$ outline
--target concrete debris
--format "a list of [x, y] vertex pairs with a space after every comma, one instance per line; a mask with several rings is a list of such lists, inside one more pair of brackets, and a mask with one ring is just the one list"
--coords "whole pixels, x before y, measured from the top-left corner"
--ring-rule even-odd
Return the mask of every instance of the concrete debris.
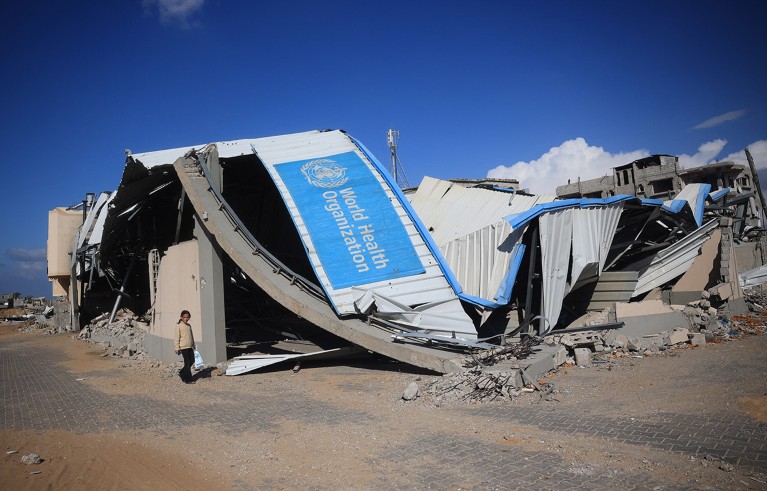
[[481, 366], [492, 366], [505, 361], [514, 361], [526, 358], [533, 352], [533, 349], [538, 342], [534, 339], [529, 337], [519, 342], [510, 344], [497, 348], [486, 350], [477, 354], [473, 354], [466, 360], [465, 367], [470, 368]]
[[143, 339], [149, 325], [147, 321], [136, 316], [129, 309], [121, 309], [111, 324], [109, 322], [109, 314], [105, 313], [96, 317], [78, 333], [77, 338], [97, 344], [103, 348], [108, 355], [142, 361], [149, 359], [143, 346]]
[[43, 461], [37, 453], [30, 453], [23, 456], [22, 457], [21, 461], [23, 464], [30, 465], [34, 465], [39, 464]]
[[417, 398], [420, 392], [420, 389], [416, 382], [411, 382], [405, 390], [402, 395], [402, 399], [406, 401], [411, 401]]
[[[498, 401], [512, 401], [525, 393], [538, 391], [540, 395], [539, 402], [553, 400], [553, 395], [557, 392], [553, 384], [538, 381], [520, 376], [524, 371], [520, 369], [513, 369], [489, 371], [480, 367], [475, 367], [463, 372], [446, 375], [426, 383], [420, 392], [419, 399], [423, 404], [439, 406], [461, 403], [477, 404]], [[527, 382], [527, 386], [523, 385], [523, 380]]]
[[575, 356], [576, 363], [578, 366], [589, 367], [591, 366], [591, 351], [587, 348], [575, 348], [574, 352]]

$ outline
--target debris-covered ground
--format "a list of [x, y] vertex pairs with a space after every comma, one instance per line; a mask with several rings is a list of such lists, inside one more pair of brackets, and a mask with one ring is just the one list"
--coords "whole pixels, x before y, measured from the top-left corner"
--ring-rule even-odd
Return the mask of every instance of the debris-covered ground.
[[[568, 355], [561, 366], [552, 370], [550, 376], [572, 367], [596, 367], [609, 369], [627, 359], [674, 355], [675, 350], [691, 348], [767, 332], [767, 294], [756, 290], [749, 293], [746, 298], [750, 313], [729, 318], [717, 311], [707, 300], [708, 296], [685, 307], [685, 313], [690, 321], [690, 328], [675, 328], [655, 334], [629, 338], [613, 330], [581, 330], [565, 333], [554, 332], [542, 340], [530, 338], [492, 350], [468, 354], [464, 372], [442, 376], [423, 376], [411, 382], [402, 393], [402, 399], [429, 406], [441, 406], [453, 404], [477, 404], [517, 400], [521, 398], [535, 402], [556, 400], [559, 390], [548, 376], [531, 377], [520, 369], [539, 343], [565, 346]], [[167, 364], [151, 358], [141, 344], [149, 326], [148, 319], [137, 316], [128, 309], [120, 309], [113, 322], [109, 323], [109, 312], [95, 318], [77, 334], [77, 338], [98, 345], [104, 352], [102, 356], [117, 357], [126, 360], [128, 366], [157, 369], [163, 378], [175, 378], [183, 362]], [[57, 331], [44, 323], [35, 322], [32, 317], [19, 323], [19, 331], [37, 331], [52, 335]], [[227, 362], [210, 365], [206, 374], [221, 374], [225, 371]], [[593, 315], [591, 322], [595, 325], [608, 321], [610, 315], [606, 312]], [[25, 315], [22, 310], [13, 315]]]
[[[766, 475], [767, 388], [764, 381], [767, 336], [727, 333], [731, 342], [714, 342], [698, 347], [665, 349], [651, 356], [594, 354], [592, 367], [564, 366], [537, 381], [542, 387], [554, 385], [557, 391], [542, 399], [538, 390], [507, 401], [424, 404], [425, 394], [412, 401], [402, 401], [403, 390], [412, 382], [421, 385], [443, 379], [403, 364], [370, 360], [348, 364], [306, 364], [301, 370], [275, 369], [237, 377], [208, 377], [190, 387], [139, 360], [109, 355], [95, 343], [84, 343], [66, 335], [36, 335], [9, 330], [0, 336], [4, 370], [0, 375], [6, 397], [2, 409], [0, 477], [10, 489], [69, 488], [300, 489], [420, 489], [429, 487], [491, 489], [765, 489]], [[37, 453], [40, 464], [22, 464], [22, 456]]]
[[[560, 334], [555, 331], [543, 341], [549, 344], [566, 346], [568, 352], [567, 361], [553, 372], [570, 367], [587, 367], [596, 366], [610, 368], [624, 358], [638, 358], [674, 355], [675, 350], [699, 347], [709, 343], [718, 343], [767, 332], [767, 294], [758, 291], [748, 294], [746, 299], [751, 313], [730, 318], [722, 315], [706, 301], [695, 302], [684, 309], [690, 320], [690, 328], [675, 328], [655, 334], [631, 338], [616, 333], [615, 329], [603, 330], [580, 330], [576, 332]], [[537, 381], [522, 374], [523, 387], [519, 387], [516, 371], [510, 370], [496, 370], [493, 366], [504, 361], [524, 360], [532, 350], [533, 344], [528, 341], [518, 343], [487, 353], [482, 357], [472, 356], [466, 371], [432, 379], [420, 380], [409, 386], [403, 394], [404, 400], [418, 400], [424, 404], [438, 406], [455, 403], [468, 403], [472, 404], [514, 400], [524, 395], [535, 401], [555, 399], [558, 389], [546, 376]]]

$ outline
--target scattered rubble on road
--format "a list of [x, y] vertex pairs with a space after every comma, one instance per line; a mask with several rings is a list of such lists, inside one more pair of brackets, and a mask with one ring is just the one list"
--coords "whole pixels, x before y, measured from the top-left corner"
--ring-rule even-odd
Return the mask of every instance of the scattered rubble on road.
[[34, 465], [42, 463], [43, 461], [40, 456], [36, 453], [29, 453], [22, 456], [21, 461], [23, 464], [30, 465]]
[[[704, 323], [696, 322], [704, 307], [695, 302], [684, 308], [690, 319], [690, 327], [678, 327], [657, 333], [635, 337], [629, 337], [618, 333], [620, 328], [551, 334], [543, 341], [552, 346], [564, 346], [568, 354], [563, 367], [576, 366], [582, 368], [594, 367], [611, 369], [614, 363], [625, 357], [644, 357], [674, 355], [676, 350], [701, 347], [708, 343], [720, 343], [750, 335], [767, 334], [767, 328], [767, 293], [753, 291], [746, 294], [745, 300], [750, 310], [750, 314], [728, 317], [715, 311]], [[525, 393], [538, 392], [539, 396], [535, 401], [556, 401], [557, 390], [553, 383], [542, 380], [523, 379], [520, 385], [517, 370], [504, 370], [489, 371], [478, 363], [474, 363], [464, 372], [446, 375], [425, 382], [419, 377], [406, 389], [405, 394], [413, 394], [416, 388], [416, 397], [401, 397], [406, 401], [417, 400], [421, 404], [437, 406], [459, 403], [469, 403], [473, 404], [514, 400]], [[534, 343], [530, 340], [527, 344], [505, 347], [510, 351], [524, 349], [528, 355]], [[605, 312], [591, 318], [600, 322], [609, 317], [609, 313]], [[598, 323], [590, 325], [596, 327]]]
[[[74, 338], [95, 344], [105, 351], [102, 356], [125, 359], [128, 363], [122, 366], [128, 367], [133, 366], [134, 361], [139, 367], [159, 369], [163, 379], [174, 378], [178, 377], [178, 370], [184, 365], [181, 360], [175, 363], [165, 363], [150, 356], [144, 348], [144, 338], [147, 332], [149, 324], [145, 318], [138, 316], [128, 309], [124, 308], [118, 311], [113, 322], [109, 322], [110, 313], [104, 313], [96, 317], [79, 332]], [[226, 363], [209, 366], [210, 371], [223, 372]]]
[[148, 359], [143, 344], [143, 339], [149, 325], [146, 320], [137, 316], [127, 309], [121, 309], [117, 314], [113, 322], [109, 324], [109, 313], [104, 313], [96, 317], [78, 333], [77, 338], [96, 344], [103, 348], [108, 355], [142, 361]]

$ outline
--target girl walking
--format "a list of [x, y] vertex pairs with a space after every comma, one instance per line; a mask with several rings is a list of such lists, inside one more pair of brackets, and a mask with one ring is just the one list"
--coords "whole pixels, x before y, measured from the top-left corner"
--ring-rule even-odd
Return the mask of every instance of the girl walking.
[[191, 316], [189, 310], [183, 310], [177, 323], [175, 339], [175, 352], [182, 355], [184, 364], [183, 368], [179, 371], [179, 375], [182, 381], [188, 384], [194, 382], [191, 372], [191, 368], [193, 364], [195, 344], [191, 326], [188, 322]]

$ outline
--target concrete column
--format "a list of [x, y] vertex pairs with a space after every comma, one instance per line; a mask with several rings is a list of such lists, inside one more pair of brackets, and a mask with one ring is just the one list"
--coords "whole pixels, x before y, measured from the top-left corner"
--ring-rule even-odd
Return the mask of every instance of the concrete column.
[[211, 364], [226, 361], [227, 357], [226, 348], [224, 290], [224, 280], [221, 250], [204, 228], [200, 226], [199, 217], [195, 216], [195, 235], [197, 239], [199, 253], [200, 317], [198, 321], [201, 329], [201, 339], [196, 341], [198, 349], [206, 364]]
[[733, 229], [732, 231], [733, 222], [732, 218], [721, 217], [720, 220], [720, 229], [722, 233], [722, 238], [720, 244], [720, 255], [721, 265], [720, 269], [721, 281], [730, 284], [732, 289], [732, 295], [727, 302], [727, 309], [731, 315], [739, 315], [748, 312], [748, 308], [743, 297], [743, 292], [739, 283], [737, 261], [734, 246]]

